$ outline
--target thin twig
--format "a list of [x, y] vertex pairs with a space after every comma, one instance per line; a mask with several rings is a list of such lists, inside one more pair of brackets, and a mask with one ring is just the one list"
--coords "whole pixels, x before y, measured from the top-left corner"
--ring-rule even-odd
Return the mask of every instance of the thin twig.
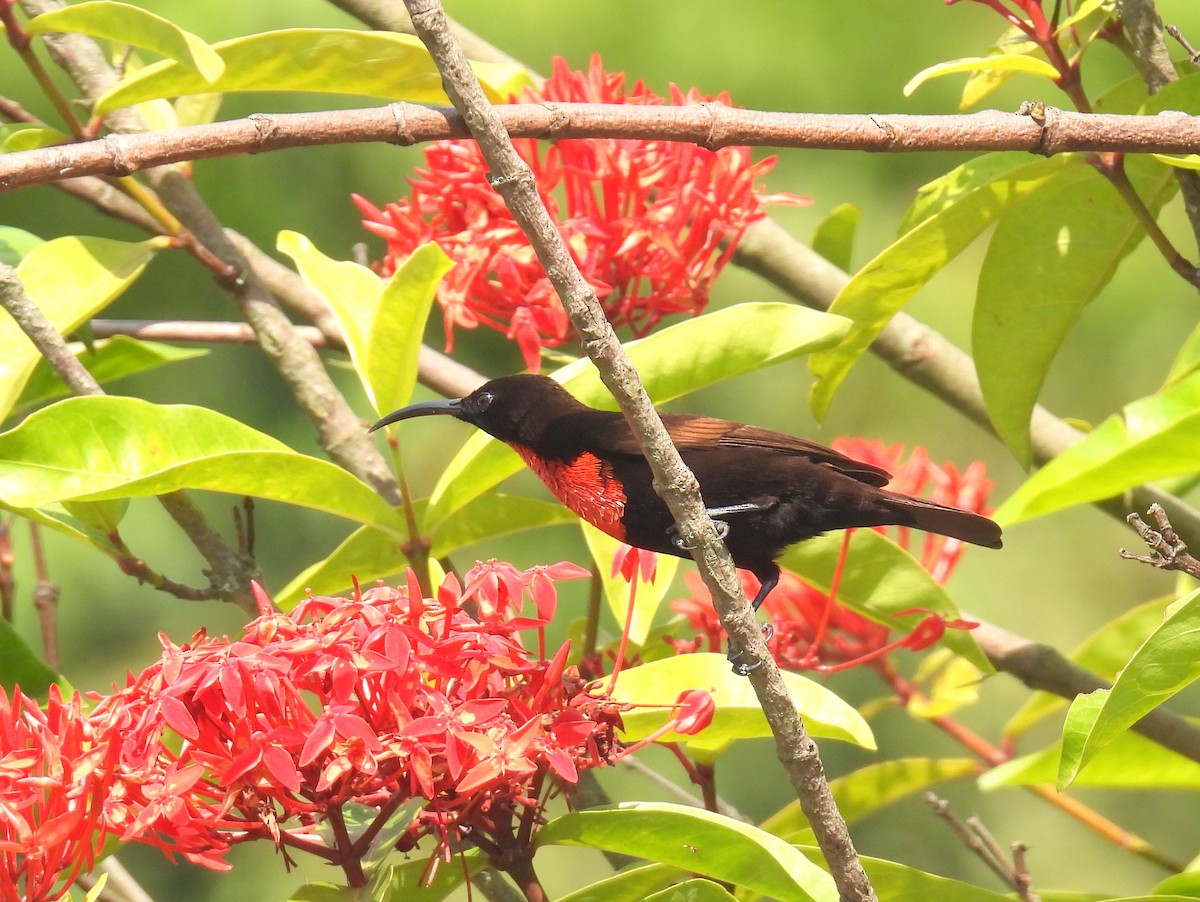
[[1130, 513], [1127, 520], [1151, 550], [1151, 555], [1136, 555], [1123, 548], [1118, 552], [1123, 558], [1151, 565], [1159, 569], [1180, 571], [1200, 580], [1200, 561], [1189, 553], [1187, 544], [1182, 541], [1173, 527], [1166, 512], [1160, 505], [1154, 504], [1148, 510], [1148, 515], [1154, 519], [1157, 529], [1153, 529], [1145, 523], [1137, 513]]
[[[249, 580], [262, 578], [256, 565], [227, 545], [187, 495], [181, 491], [159, 495], [160, 503], [184, 531], [212, 568], [209, 577], [219, 596], [235, 602], [249, 611], [256, 611], [249, 589]], [[105, 394], [99, 385], [70, 349], [65, 341], [26, 292], [15, 269], [0, 263], [0, 305], [14, 320], [67, 386], [77, 395], [92, 396]]]
[[1039, 902], [1040, 897], [1033, 891], [1025, 857], [1026, 846], [1022, 843], [1014, 843], [1011, 861], [979, 818], [973, 816], [964, 821], [957, 816], [948, 802], [931, 792], [926, 792], [925, 799], [936, 815], [944, 820], [959, 837], [963, 844], [1000, 878], [1003, 883], [1017, 892], [1018, 898], [1024, 902]]

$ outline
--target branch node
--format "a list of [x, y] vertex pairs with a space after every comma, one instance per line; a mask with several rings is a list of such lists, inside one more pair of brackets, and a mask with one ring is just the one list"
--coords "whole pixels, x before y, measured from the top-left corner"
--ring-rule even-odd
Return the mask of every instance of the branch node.
[[717, 151], [722, 145], [719, 136], [719, 120], [718, 109], [721, 105], [711, 101], [705, 101], [698, 105], [708, 116], [708, 131], [700, 146], [711, 151]]
[[396, 130], [395, 138], [390, 142], [400, 146], [410, 146], [418, 142], [412, 130], [407, 113], [407, 103], [393, 102], [387, 106], [395, 119]]
[[562, 108], [560, 104], [549, 101], [544, 101], [540, 104], [547, 112], [549, 116], [545, 136], [549, 138], [554, 138], [571, 124], [571, 118]]
[[1128, 514], [1127, 521], [1136, 531], [1152, 552], [1148, 555], [1136, 555], [1122, 548], [1118, 551], [1122, 558], [1148, 564], [1162, 570], [1178, 570], [1200, 580], [1200, 561], [1188, 553], [1188, 547], [1174, 530], [1164, 509], [1157, 502], [1149, 507], [1147, 513], [1154, 521], [1157, 529], [1152, 528], [1136, 513]]
[[118, 134], [108, 134], [103, 138], [104, 146], [112, 162], [112, 174], [118, 177], [127, 177], [136, 171], [136, 167], [130, 163], [123, 146], [122, 136]]
[[250, 114], [247, 118], [254, 126], [256, 133], [256, 146], [247, 152], [251, 153], [258, 153], [270, 149], [269, 143], [278, 130], [277, 124], [271, 115], [260, 113]]

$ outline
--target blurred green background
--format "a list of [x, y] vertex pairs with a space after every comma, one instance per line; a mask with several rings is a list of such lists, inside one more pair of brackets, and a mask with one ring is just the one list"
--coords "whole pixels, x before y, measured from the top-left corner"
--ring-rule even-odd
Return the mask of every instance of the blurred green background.
[[[948, 8], [937, 0], [773, 0], [735, 5], [704, 0], [579, 4], [529, 0], [448, 2], [450, 15], [540, 72], [559, 54], [580, 68], [598, 51], [606, 66], [663, 93], [671, 82], [713, 93], [726, 90], [741, 107], [792, 111], [954, 113], [963, 76], [934, 80], [906, 99], [900, 89], [917, 71], [942, 60], [983, 54], [1003, 30], [996, 14], [968, 1]], [[1067, 651], [1117, 613], [1172, 589], [1171, 579], [1118, 558], [1117, 547], [1137, 544], [1128, 528], [1091, 509], [1014, 527], [1001, 554], [970, 550], [951, 584], [952, 595], [972, 614]], [[374, 258], [381, 248], [362, 230], [348, 194], [357, 191], [380, 205], [401, 194], [420, 148], [345, 146], [215, 160], [196, 165], [194, 180], [223, 222], [271, 250], [280, 229], [303, 231], [327, 254], [345, 258], [364, 240]], [[828, 442], [841, 434], [928, 446], [934, 461], [986, 460], [1000, 502], [1023, 477], [999, 443], [870, 358], [851, 375], [822, 426], [806, 412], [809, 377], [803, 359], [685, 398], [672, 408], [740, 419]], [[1050, 374], [1042, 401], [1057, 414], [1093, 423], [1159, 385], [1179, 345], [1195, 324], [1195, 294], [1143, 245], [1085, 314]], [[103, 689], [156, 657], [159, 629], [180, 641], [202, 626], [214, 634], [240, 632], [244, 615], [227, 605], [181, 603], [134, 584], [104, 558], [52, 535], [47, 540], [50, 577], [61, 585], [60, 624], [64, 673], [81, 689]], [[766, 187], [810, 195], [811, 207], [777, 209], [776, 220], [805, 241], [831, 208], [850, 202], [863, 211], [854, 264], [867, 262], [893, 238], [899, 218], [918, 187], [967, 158], [964, 154], [903, 155], [783, 151]], [[1027, 841], [1035, 886], [1133, 894], [1166, 876], [1017, 790], [984, 795], [964, 784], [945, 792], [961, 814], [979, 813], [1001, 842]], [[161, 402], [209, 405], [310, 453], [319, 453], [311, 426], [297, 414], [273, 369], [250, 347], [217, 347], [207, 357], [120, 384], [113, 390]], [[131, 848], [124, 857], [152, 895], [176, 900], [278, 898], [299, 882], [268, 849], [238, 850], [233, 877], [219, 877], [189, 866], [166, 867], [156, 851]], [[896, 805], [854, 830], [860, 851], [1001, 889], [919, 801]], [[106, 315], [113, 317], [227, 319], [235, 314], [217, 286], [183, 254], [164, 254]], [[344, 12], [315, 0], [278, 4], [164, 2], [144, 4], [211, 42], [276, 27], [357, 26]], [[321, 514], [264, 503], [258, 506], [258, 552], [271, 590], [331, 550], [351, 527]], [[1194, 798], [1178, 795], [1125, 795], [1082, 790], [1081, 797], [1184, 861], [1195, 853]], [[49, 238], [69, 234], [139, 237], [48, 186], [0, 194], [0, 221]], [[736, 748], [718, 768], [719, 790], [755, 819], [767, 816], [790, 798], [769, 741]], [[968, 344], [975, 279], [984, 246], [979, 242], [920, 293], [908, 310], [965, 348]], [[893, 711], [874, 718], [881, 756], [826, 743], [822, 751], [832, 777], [882, 756], [961, 754], [944, 736]], [[199, 564], [156, 503], [141, 501], [124, 522], [130, 548], [175, 580], [200, 582]], [[467, 428], [453, 422], [425, 421], [406, 432], [405, 455], [414, 489], [424, 495]], [[478, 556], [506, 558], [521, 566], [586, 555], [577, 532], [560, 528], [478, 549]], [[961, 718], [990, 739], [1027, 694], [1012, 679], [999, 676], [983, 685], [981, 702]], [[220, 116], [375, 104], [353, 97], [245, 95], [227, 97]], [[490, 376], [520, 369], [517, 352], [492, 332], [459, 333], [455, 355]], [[20, 602], [17, 627], [36, 645], [38, 638], [29, 596], [34, 581], [27, 534], [19, 524], [14, 534]], [[1131, 74], [1125, 59], [1102, 44], [1086, 58], [1085, 88], [1093, 98]], [[712, 304], [780, 299], [776, 289], [732, 267], [720, 278]], [[575, 851], [552, 850], [538, 864], [553, 895], [566, 891], [593, 860]], [[12, 52], [0, 51], [0, 93], [50, 116]], [[1067, 105], [1049, 83], [1018, 76], [989, 102], [1011, 111], [1025, 98]], [[602, 776], [616, 798], [662, 798], [662, 791], [620, 768]], [[1193, 0], [1163, 0], [1160, 12], [1200, 44], [1200, 6]], [[874, 698], [882, 688], [866, 674], [849, 674], [833, 685], [857, 703]], [[1183, 217], [1172, 208], [1165, 224], [1185, 254], [1195, 254]], [[202, 502], [226, 531], [234, 498], [209, 496]], [[366, 419], [372, 414], [347, 372], [338, 376]], [[564, 621], [582, 609], [580, 592], [565, 587]], [[666, 754], [646, 758], [677, 781], [685, 779]], [[301, 873], [320, 880], [338, 877], [308, 863]], [[545, 494], [526, 474], [513, 487]], [[436, 316], [428, 340], [441, 348], [441, 325]]]

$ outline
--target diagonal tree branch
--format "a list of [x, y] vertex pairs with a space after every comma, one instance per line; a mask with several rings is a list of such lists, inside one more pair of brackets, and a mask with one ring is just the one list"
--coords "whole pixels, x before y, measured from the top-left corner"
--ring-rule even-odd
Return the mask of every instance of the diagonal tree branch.
[[777, 750], [810, 823], [844, 901], [876, 899], [825, 779], [817, 748], [805, 729], [770, 656], [740, 586], [732, 562], [704, 508], [695, 478], [685, 467], [593, 293], [578, 270], [555, 223], [539, 197], [528, 165], [518, 156], [499, 116], [488, 102], [460, 47], [450, 34], [447, 20], [438, 0], [404, 0], [418, 35], [430, 50], [449, 96], [462, 114], [492, 172], [494, 186], [529, 239], [583, 341], [585, 349], [631, 425], [654, 474], [655, 488], [668, 506], [687, 545], [695, 547], [694, 557], [731, 641], [763, 663], [749, 675], [776, 740]]

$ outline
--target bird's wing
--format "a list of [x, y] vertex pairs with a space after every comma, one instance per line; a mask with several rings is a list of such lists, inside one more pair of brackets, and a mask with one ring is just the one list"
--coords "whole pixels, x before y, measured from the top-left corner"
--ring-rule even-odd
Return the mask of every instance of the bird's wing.
[[[725, 448], [761, 448], [807, 459], [816, 464], [831, 467], [858, 481], [881, 488], [890, 481], [891, 475], [885, 470], [850, 458], [834, 450], [811, 441], [766, 429], [710, 417], [696, 417], [678, 414], [663, 414], [662, 418], [674, 443], [681, 451], [713, 450]], [[612, 451], [625, 454], [641, 454], [631, 432], [626, 427], [617, 439]]]

